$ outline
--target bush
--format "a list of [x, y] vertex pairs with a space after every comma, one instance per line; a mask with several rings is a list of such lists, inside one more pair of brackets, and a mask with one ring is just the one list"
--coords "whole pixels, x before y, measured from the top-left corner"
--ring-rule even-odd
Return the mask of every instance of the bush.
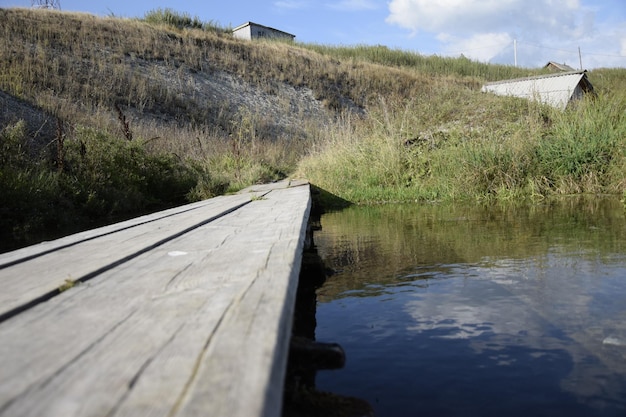
[[555, 188], [558, 193], [590, 192], [606, 192], [614, 180], [623, 181], [607, 175], [616, 164], [622, 167], [626, 149], [626, 116], [623, 111], [626, 99], [617, 97], [601, 96], [595, 99], [588, 99], [579, 103], [573, 108], [561, 114], [556, 114], [553, 126], [536, 148], [536, 156], [539, 171], [538, 175]]
[[5, 241], [13, 241], [20, 245], [37, 241], [41, 236], [62, 234], [113, 221], [122, 218], [187, 202], [187, 196], [200, 180], [204, 180], [207, 175], [195, 166], [179, 159], [173, 154], [149, 154], [139, 142], [133, 142], [110, 136], [102, 132], [82, 127], [76, 128], [73, 136], [64, 141], [64, 160], [62, 171], [43, 149], [40, 154], [29, 156], [24, 149], [27, 138], [23, 122], [6, 128], [0, 132], [0, 141], [2, 148], [0, 175], [0, 233]]
[[58, 175], [54, 171], [49, 169], [40, 158], [30, 156], [27, 150], [28, 139], [24, 122], [21, 121], [13, 125], [9, 125], [0, 131], [0, 142], [2, 151], [0, 155], [0, 208], [0, 239], [3, 243], [2, 247], [15, 240], [23, 241], [34, 235], [38, 235], [52, 224], [56, 223], [57, 215], [54, 211], [63, 209], [63, 202], [58, 199], [59, 191]]
[[90, 216], [99, 216], [110, 217], [122, 214], [136, 213], [158, 207], [184, 203], [186, 194], [194, 187], [197, 181], [197, 173], [193, 168], [171, 154], [148, 154], [139, 142], [122, 140], [91, 129], [81, 128], [76, 132], [76, 137], [67, 144], [64, 180], [73, 193], [77, 204], [83, 207]]

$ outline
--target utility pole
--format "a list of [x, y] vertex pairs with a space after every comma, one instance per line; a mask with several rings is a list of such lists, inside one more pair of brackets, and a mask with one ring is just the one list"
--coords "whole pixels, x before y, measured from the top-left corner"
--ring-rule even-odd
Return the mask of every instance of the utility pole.
[[60, 4], [60, 0], [32, 0], [31, 3], [31, 7], [35, 8], [46, 9], [56, 9], [60, 10], [61, 8]]
[[582, 57], [580, 47], [578, 47], [579, 58], [580, 68], [581, 72], [583, 70], [582, 59]]
[[515, 38], [514, 41], [514, 66], [517, 67], [517, 42]]

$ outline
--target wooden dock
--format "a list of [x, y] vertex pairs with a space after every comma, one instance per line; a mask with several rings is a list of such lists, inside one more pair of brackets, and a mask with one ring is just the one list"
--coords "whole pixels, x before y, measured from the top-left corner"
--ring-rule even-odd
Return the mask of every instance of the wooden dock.
[[309, 184], [286, 182], [253, 187], [240, 194], [219, 197], [122, 222], [0, 255], [0, 416], [278, 416], [281, 412], [283, 385], [296, 290], [311, 203]]

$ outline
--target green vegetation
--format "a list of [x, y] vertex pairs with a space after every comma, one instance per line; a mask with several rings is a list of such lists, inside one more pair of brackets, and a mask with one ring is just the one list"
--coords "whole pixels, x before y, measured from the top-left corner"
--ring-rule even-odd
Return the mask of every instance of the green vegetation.
[[322, 189], [351, 202], [491, 200], [506, 201], [578, 193], [625, 193], [626, 69], [598, 69], [588, 75], [599, 94], [595, 100], [584, 101], [562, 112], [523, 100], [484, 94], [479, 89], [487, 81], [539, 74], [543, 71], [480, 63], [464, 58], [429, 57], [379, 46], [321, 46], [270, 41], [246, 42], [232, 38], [230, 30], [169, 9], [148, 11], [143, 19], [104, 18], [49, 10], [0, 9], [0, 147], [0, 236], [26, 243], [38, 240], [43, 234], [57, 234], [232, 191], [292, 175], [305, 177]]
[[213, 22], [205, 23], [200, 20], [197, 16], [192, 17], [187, 13], [181, 13], [168, 8], [165, 9], [157, 8], [146, 13], [143, 19], [145, 22], [156, 25], [161, 24], [182, 30], [183, 29], [199, 29], [217, 32], [227, 32], [231, 30], [228, 28], [223, 28], [219, 25]]
[[59, 292], [64, 292], [74, 287], [79, 284], [79, 281], [74, 280], [70, 278], [69, 278], [65, 280], [65, 281], [58, 289]]
[[439, 122], [436, 129], [422, 123], [427, 116], [421, 112], [439, 112], [437, 104], [422, 110], [417, 101], [407, 102], [401, 111], [392, 111], [383, 105], [366, 120], [355, 123], [351, 120], [345, 120], [342, 128], [300, 163], [300, 173], [322, 188], [347, 200], [363, 202], [397, 201], [514, 200], [583, 193], [620, 195], [626, 188], [626, 96], [608, 96], [602, 93], [598, 98], [585, 100], [564, 112], [513, 98], [498, 98], [485, 95], [465, 98], [477, 107], [475, 115], [460, 106], [457, 111], [471, 117]]
[[349, 46], [335, 46], [312, 44], [301, 44], [300, 46], [317, 52], [323, 55], [342, 60], [352, 60], [408, 69], [424, 74], [439, 76], [464, 76], [477, 77], [485, 81], [493, 81], [537, 75], [546, 71], [542, 70], [532, 70], [510, 66], [490, 64], [477, 62], [464, 57], [457, 58], [436, 56], [425, 56], [407, 51], [392, 49], [382, 45], [372, 46], [365, 45]]
[[189, 164], [184, 164], [171, 154], [148, 153], [140, 143], [122, 140], [88, 128], [78, 127], [72, 134], [72, 140], [60, 142], [65, 144], [51, 152], [47, 147], [37, 151], [27, 149], [24, 145], [27, 141], [25, 123], [21, 121], [13, 125], [6, 126], [0, 133], [2, 148], [0, 179], [0, 230], [7, 234], [11, 233], [16, 240], [26, 242], [39, 239], [42, 233], [54, 235], [108, 222], [159, 208], [185, 203], [188, 194], [193, 193], [197, 183], [210, 181], [208, 174]]
[[204, 25], [202, 21], [197, 17], [191, 18], [188, 14], [175, 12], [171, 9], [161, 9], [159, 8], [146, 13], [144, 19], [147, 23], [156, 24], [163, 24], [180, 29], [203, 29]]

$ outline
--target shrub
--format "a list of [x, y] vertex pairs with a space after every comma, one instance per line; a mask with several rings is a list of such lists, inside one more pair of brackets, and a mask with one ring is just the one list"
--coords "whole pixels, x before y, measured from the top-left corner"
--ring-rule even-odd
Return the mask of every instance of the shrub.
[[539, 142], [536, 151], [538, 170], [538, 176], [560, 193], [605, 192], [611, 188], [620, 188], [614, 184], [623, 182], [623, 172], [619, 179], [607, 174], [614, 171], [615, 166], [623, 167], [626, 148], [626, 116], [623, 110], [626, 104], [626, 97], [601, 95], [597, 98], [584, 100], [565, 112], [555, 114], [553, 126], [548, 130], [545, 138]]
[[174, 155], [170, 154], [148, 154], [140, 142], [123, 140], [92, 129], [79, 128], [67, 147], [66, 170], [63, 177], [69, 187], [74, 193], [77, 204], [83, 206], [91, 216], [111, 217], [116, 215], [141, 212], [152, 208], [184, 203], [186, 194], [194, 187], [197, 181], [197, 172]]
[[68, 233], [91, 225], [104, 224], [121, 218], [186, 202], [189, 192], [207, 175], [194, 165], [181, 160], [173, 154], [148, 153], [139, 141], [132, 142], [89, 128], [77, 127], [71, 137], [64, 141], [64, 155], [63, 171], [59, 170], [47, 152], [29, 156], [24, 150], [24, 144], [28, 140], [23, 121], [2, 130], [0, 136], [2, 147], [0, 174], [0, 234], [19, 244], [35, 241], [44, 234]]

